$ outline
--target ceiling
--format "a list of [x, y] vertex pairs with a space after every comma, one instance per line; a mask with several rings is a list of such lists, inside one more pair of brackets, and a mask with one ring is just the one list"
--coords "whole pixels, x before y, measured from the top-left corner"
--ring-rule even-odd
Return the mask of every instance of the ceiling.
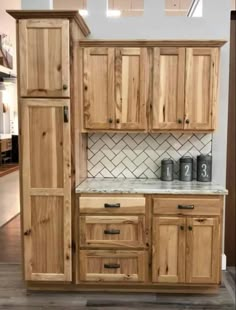
[[[144, 0], [108, 0], [108, 8], [111, 10], [120, 10], [122, 15], [132, 16], [141, 15], [143, 14], [144, 6]], [[186, 16], [192, 4], [196, 0], [165, 0], [165, 11], [166, 15], [174, 16], [175, 15]], [[53, 0], [54, 8], [57, 9], [72, 9], [83, 10], [87, 8], [87, 0]], [[236, 0], [232, 0], [232, 9], [235, 5]]]

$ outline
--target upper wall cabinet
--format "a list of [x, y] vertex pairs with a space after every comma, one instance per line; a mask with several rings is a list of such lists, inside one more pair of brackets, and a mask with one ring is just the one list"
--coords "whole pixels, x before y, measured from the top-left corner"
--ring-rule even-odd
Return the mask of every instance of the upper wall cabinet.
[[215, 48], [186, 48], [186, 66], [185, 89], [185, 120], [184, 128], [194, 130], [211, 130], [215, 129], [216, 115], [216, 107], [218, 91], [218, 78], [219, 56], [219, 49]]
[[84, 40], [79, 42], [83, 49], [83, 63], [84, 131], [88, 130], [141, 131], [183, 131], [190, 132], [197, 131], [206, 132], [213, 131], [216, 127], [216, 111], [218, 95], [218, 89], [220, 48], [225, 42], [221, 41], [106, 41]]
[[84, 61], [83, 65], [84, 71], [83, 77], [84, 99], [84, 124], [86, 129], [109, 129], [114, 127], [114, 54], [114, 48], [88, 48], [84, 50]]
[[149, 73], [149, 62], [147, 49], [143, 48], [116, 48], [115, 53], [115, 103], [115, 120], [117, 129], [144, 130], [146, 127], [146, 110], [148, 95]]
[[85, 48], [83, 53], [84, 57], [83, 70], [84, 108], [84, 125], [85, 129], [101, 129], [124, 130], [145, 130], [147, 126], [146, 110], [148, 101], [148, 93], [150, 80], [149, 61], [148, 52], [146, 48], [113, 48], [100, 47], [96, 48]]
[[69, 20], [57, 19], [28, 19], [19, 21], [19, 57], [20, 91], [20, 96], [25, 97], [69, 97], [70, 93], [69, 56]]
[[216, 106], [217, 100], [218, 82], [219, 48], [154, 48], [154, 63], [153, 86], [153, 100], [151, 116], [151, 126], [152, 130], [159, 130], [163, 129], [168, 130], [207, 130], [215, 130]]
[[153, 84], [153, 103], [151, 107], [151, 123], [152, 129], [183, 129], [184, 103], [184, 92], [185, 58], [185, 48], [179, 48], [167, 47], [165, 48], [154, 48], [154, 53], [153, 57], [154, 61]]

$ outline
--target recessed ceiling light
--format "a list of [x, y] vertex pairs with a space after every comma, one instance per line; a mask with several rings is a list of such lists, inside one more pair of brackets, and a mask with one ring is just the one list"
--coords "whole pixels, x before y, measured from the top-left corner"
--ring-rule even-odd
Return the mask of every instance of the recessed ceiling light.
[[83, 9], [79, 10], [79, 14], [84, 17], [88, 16], [88, 10], [81, 10]]
[[121, 11], [119, 10], [107, 10], [107, 17], [120, 17], [121, 15]]

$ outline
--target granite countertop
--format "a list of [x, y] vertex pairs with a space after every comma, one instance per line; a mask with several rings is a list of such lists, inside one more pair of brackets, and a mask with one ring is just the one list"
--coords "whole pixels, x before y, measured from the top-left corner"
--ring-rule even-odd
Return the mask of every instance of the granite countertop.
[[206, 183], [194, 181], [190, 182], [183, 182], [176, 180], [171, 182], [167, 182], [156, 179], [134, 179], [92, 178], [88, 178], [76, 187], [76, 193], [110, 193], [133, 194], [189, 194], [212, 195], [227, 195], [228, 191], [222, 186], [212, 183]]

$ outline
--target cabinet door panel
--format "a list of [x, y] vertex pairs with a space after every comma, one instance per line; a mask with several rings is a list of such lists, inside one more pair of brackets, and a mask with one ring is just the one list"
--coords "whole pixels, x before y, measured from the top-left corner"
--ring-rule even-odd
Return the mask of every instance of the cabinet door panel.
[[176, 217], [155, 217], [153, 221], [153, 259], [152, 272], [153, 282], [178, 283], [185, 283], [185, 219]]
[[84, 51], [84, 112], [85, 128], [90, 129], [108, 129], [114, 127], [114, 48], [85, 48]]
[[158, 129], [183, 129], [184, 113], [184, 86], [185, 64], [185, 48], [154, 48], [154, 65], [153, 80], [153, 100], [151, 114], [151, 125], [153, 130]]
[[148, 102], [149, 82], [150, 77], [149, 68], [149, 58], [147, 49], [143, 48], [116, 48], [115, 52], [116, 56], [115, 73], [115, 78], [116, 116], [116, 129], [136, 129], [142, 130], [146, 129], [146, 107]]
[[43, 99], [25, 99], [20, 102], [21, 106], [22, 126], [21, 144], [22, 158], [22, 171], [21, 169], [22, 184], [23, 224], [24, 244], [25, 280], [48, 281], [71, 281], [71, 169], [70, 134], [70, 122], [64, 122], [64, 109], [68, 109], [68, 117], [70, 117], [69, 108], [69, 100]]
[[69, 21], [57, 19], [49, 20], [51, 19], [41, 20], [33, 19], [35, 20], [19, 20], [19, 34], [20, 38], [19, 42], [20, 56], [19, 62], [20, 68], [20, 95], [23, 97], [69, 97], [70, 93], [69, 68]]
[[187, 221], [188, 230], [187, 231], [187, 259], [186, 281], [189, 283], [212, 283], [217, 284], [219, 281], [219, 273], [220, 247], [220, 239], [219, 218], [189, 218]]
[[219, 50], [216, 48], [186, 48], [186, 79], [185, 108], [185, 122], [184, 129], [201, 130], [211, 130], [215, 128], [215, 123], [216, 105], [218, 89], [218, 76], [219, 54]]

